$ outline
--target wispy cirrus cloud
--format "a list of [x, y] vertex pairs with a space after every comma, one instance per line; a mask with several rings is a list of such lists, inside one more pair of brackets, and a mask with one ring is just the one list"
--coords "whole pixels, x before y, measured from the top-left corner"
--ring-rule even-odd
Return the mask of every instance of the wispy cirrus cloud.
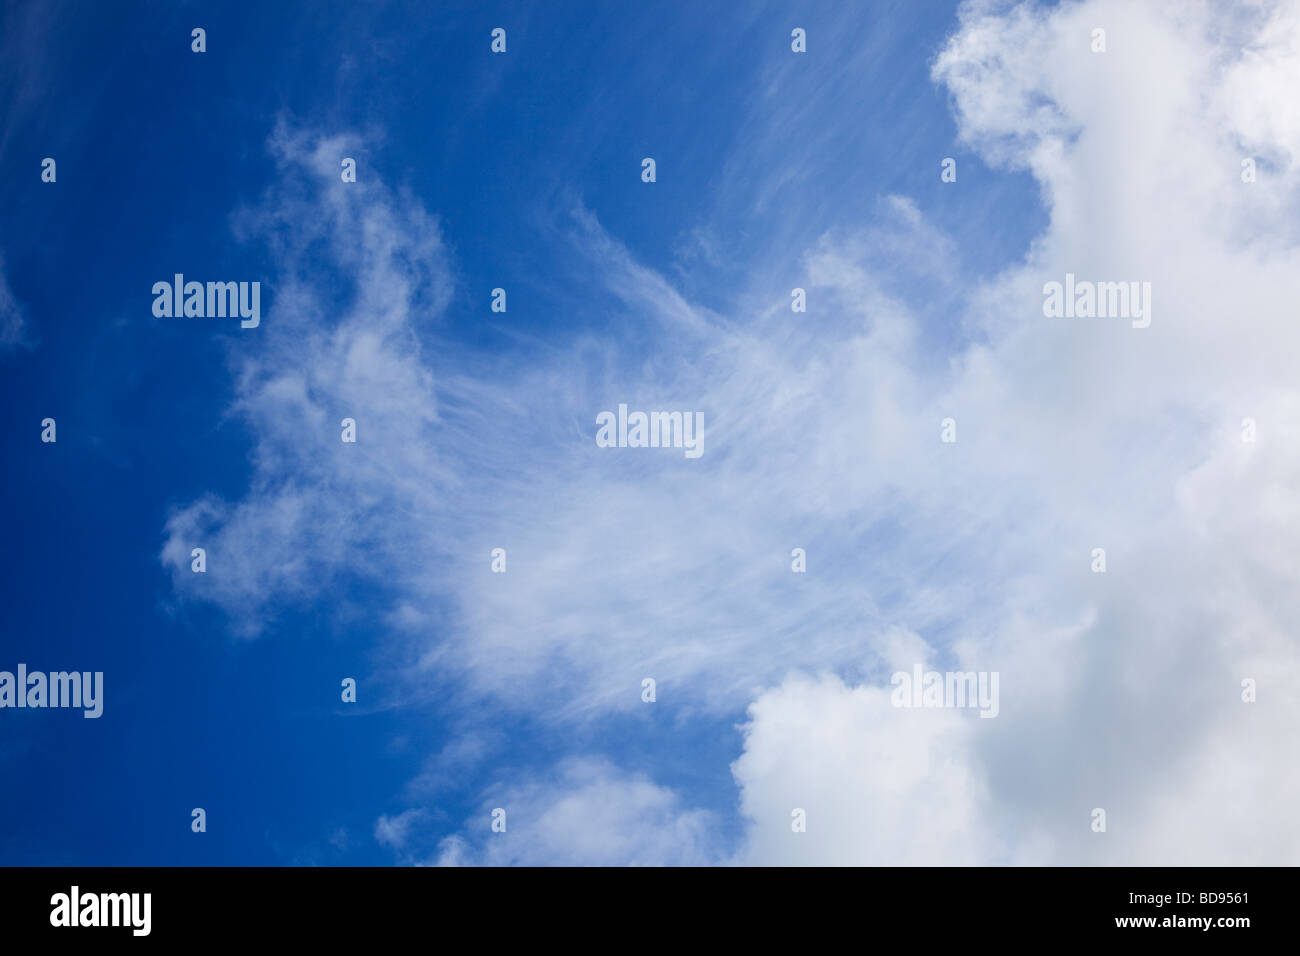
[[0, 354], [30, 344], [27, 320], [25, 316], [25, 311], [16, 300], [5, 275], [4, 262], [0, 257]]

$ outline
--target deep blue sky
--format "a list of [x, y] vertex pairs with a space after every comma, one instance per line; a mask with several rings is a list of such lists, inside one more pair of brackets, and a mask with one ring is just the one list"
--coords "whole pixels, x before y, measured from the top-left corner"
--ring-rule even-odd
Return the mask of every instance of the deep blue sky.
[[[441, 704], [353, 714], [338, 706], [338, 675], [368, 673], [379, 628], [363, 612], [343, 621], [334, 608], [284, 607], [263, 636], [244, 642], [215, 607], [178, 600], [159, 557], [168, 509], [211, 492], [237, 499], [248, 482], [251, 440], [239, 418], [226, 415], [233, 384], [226, 356], [238, 324], [171, 323], [152, 318], [150, 286], [180, 270], [195, 279], [254, 278], [266, 272], [266, 248], [234, 238], [230, 215], [276, 187], [266, 142], [277, 120], [360, 135], [359, 171], [406, 191], [439, 217], [457, 282], [439, 333], [492, 355], [601, 328], [601, 305], [585, 298], [545, 225], [576, 196], [637, 257], [710, 306], [737, 284], [736, 266], [784, 227], [804, 241], [843, 224], [870, 222], [883, 195], [907, 194], [937, 227], [960, 234], [980, 223], [958, 267], [983, 276], [1020, 254], [1042, 217], [1030, 179], [990, 171], [956, 145], [944, 93], [929, 80], [930, 60], [955, 23], [951, 3], [871, 3], [852, 32], [836, 28], [831, 4], [361, 4], [6, 3], [0, 25], [6, 55], [0, 69], [0, 249], [8, 282], [27, 319], [28, 345], [0, 356], [4, 503], [0, 510], [0, 668], [104, 670], [105, 714], [95, 722], [65, 711], [0, 711], [0, 863], [191, 864], [392, 863], [394, 854], [371, 837], [376, 817], [404, 809], [403, 789], [466, 723], [502, 736], [503, 753], [442, 792], [430, 826], [453, 833], [505, 766], [544, 765], [567, 745], [544, 726]], [[738, 747], [733, 718], [682, 727], [663, 715], [648, 737], [615, 720], [589, 732], [586, 748], [654, 769], [653, 778], [729, 818], [736, 797], [725, 766]], [[853, 110], [816, 111], [776, 140], [747, 141], [746, 117], [788, 50], [792, 26], [809, 31], [808, 71], [869, 53], [871, 82], [844, 93]], [[682, 244], [705, 223], [728, 241], [727, 265], [682, 267]], [[753, 200], [756, 177], [785, 167], [804, 170], [800, 182], [761, 205]], [[974, 188], [942, 193], [937, 162], [951, 154]], [[486, 311], [487, 289], [510, 286], [509, 327]], [[640, 158], [656, 156], [659, 178], [650, 197], [639, 181]], [[508, 29], [508, 54], [489, 54], [489, 31]], [[207, 808], [209, 833], [190, 833], [189, 810]], [[42, 157], [57, 158], [57, 184], [39, 181]], [[41, 444], [39, 422], [57, 419], [58, 444]], [[189, 30], [206, 28], [208, 52], [191, 54]], [[263, 322], [277, 290], [264, 285]], [[346, 600], [365, 608], [363, 583]]]

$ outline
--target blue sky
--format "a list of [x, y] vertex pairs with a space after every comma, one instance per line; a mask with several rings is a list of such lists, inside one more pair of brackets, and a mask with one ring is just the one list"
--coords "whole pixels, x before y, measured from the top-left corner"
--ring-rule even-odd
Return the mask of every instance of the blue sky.
[[[0, 715], [0, 861], [12, 864], [376, 864], [430, 862], [1179, 862], [1184, 832], [1155, 825], [1185, 769], [1246, 735], [1274, 757], [1284, 712], [1240, 717], [1238, 678], [1292, 674], [1295, 645], [1262, 620], [1196, 638], [1150, 591], [1168, 557], [1243, 548], [1256, 575], [1220, 585], [1238, 623], [1266, 610], [1287, 573], [1283, 531], [1241, 537], [1212, 505], [1218, 442], [1249, 409], [1283, 435], [1291, 398], [1270, 319], [1292, 283], [1275, 264], [1297, 250], [1279, 211], [1295, 207], [1294, 113], [1253, 109], [1295, 65], [1276, 16], [1200, 13], [1193, 25], [1108, 5], [925, 4], [320, 4], [6, 5], [2, 16], [0, 249], [10, 343], [0, 348], [4, 408], [4, 668], [103, 670], [105, 716], [13, 709]], [[891, 733], [871, 708], [893, 669], [914, 661], [1003, 671], [1004, 716]], [[1096, 326], [1043, 334], [1037, 284], [1070, 270], [1120, 279], [1155, 276], [1163, 313], [1145, 340]], [[1228, 354], [1189, 279], [1226, 266], [1211, 225], [1164, 216], [1187, 206], [1235, 215], [1259, 300], [1214, 300], [1252, 310], [1261, 353]], [[595, 448], [593, 416], [619, 404], [703, 409], [710, 441], [700, 461]], [[195, 280], [261, 280], [263, 324], [153, 316], [151, 286], [178, 271]], [[1155, 115], [1199, 115], [1162, 84], [1148, 115], [1124, 96], [1153, 56], [1176, 78], [1209, 49], [1239, 56], [1189, 89], [1240, 93], [1154, 143]], [[1192, 862], [1217, 862], [1259, 849], [1237, 824], [1253, 814], [1300, 846], [1295, 825], [1251, 801], [1288, 793], [1295, 775], [1279, 770], [1251, 796], [1202, 795], [1229, 819]], [[852, 859], [828, 845], [790, 848], [762, 830], [788, 802], [841, 822]], [[1151, 834], [1112, 850], [1083, 845], [1070, 820], [1109, 804]], [[1227, 187], [1208, 174], [1162, 196], [1148, 173], [1169, 159], [1169, 135], [1183, 157], [1224, 159]], [[1100, 536], [1138, 574], [1072, 577]], [[1189, 727], [1187, 747], [1139, 771], [1167, 741], [1159, 730], [1117, 744], [1127, 724]], [[1237, 155], [1256, 155], [1273, 176], [1242, 206]], [[1144, 698], [1131, 685], [1177, 639], [1188, 644]], [[806, 731], [829, 748], [799, 773], [786, 767]], [[1112, 24], [1110, 60], [1088, 59], [1092, 20]], [[1286, 486], [1294, 459], [1276, 458], [1252, 490]], [[772, 792], [772, 776], [809, 781], [801, 803]], [[509, 811], [509, 832], [491, 844], [487, 810]], [[962, 431], [950, 450], [935, 437], [950, 412]], [[793, 546], [810, 552], [807, 579], [788, 573]], [[210, 571], [191, 575], [188, 551], [206, 546]], [[337, 442], [342, 417], [357, 418], [358, 444]], [[1223, 685], [1232, 718], [1201, 706]], [[809, 313], [790, 313], [791, 288], [809, 289]], [[487, 570], [493, 546], [510, 553], [505, 576]], [[339, 182], [340, 157], [356, 157], [358, 183]], [[1212, 381], [1190, 381], [1209, 355], [1222, 361]], [[341, 678], [358, 679], [358, 703], [340, 702]], [[44, 417], [58, 420], [57, 444], [37, 440]], [[940, 182], [942, 158], [958, 159], [958, 183]], [[642, 677], [660, 681], [654, 705], [639, 700]], [[492, 288], [508, 289], [507, 313], [489, 311]], [[489, 51], [492, 28], [507, 29], [507, 53]], [[207, 810], [207, 833], [190, 832], [191, 808]], [[1265, 65], [1239, 57], [1250, 31]], [[808, 53], [790, 51], [792, 28], [807, 30]], [[190, 52], [191, 28], [206, 29], [207, 52]], [[57, 183], [39, 179], [43, 157], [57, 159]], [[656, 158], [657, 182], [640, 181], [644, 156]], [[836, 776], [863, 759], [867, 781]]]

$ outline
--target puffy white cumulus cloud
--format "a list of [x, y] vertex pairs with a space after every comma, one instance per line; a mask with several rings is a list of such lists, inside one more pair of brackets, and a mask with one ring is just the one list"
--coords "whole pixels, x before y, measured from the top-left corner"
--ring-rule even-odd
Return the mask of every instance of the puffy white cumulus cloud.
[[[750, 824], [737, 862], [771, 865], [968, 865], [997, 861], [998, 849], [985, 804], [988, 796], [975, 755], [974, 736], [990, 727], [991, 722], [955, 709], [911, 709], [892, 706], [889, 688], [870, 686], [849, 687], [831, 674], [815, 679], [799, 675], [760, 695], [750, 708], [743, 754], [732, 767], [741, 795], [741, 809]], [[806, 831], [795, 832], [792, 814], [796, 809], [805, 811]]]
[[[951, 92], [962, 138], [990, 160], [1029, 169], [1041, 186], [1052, 220], [1023, 261], [978, 291], [965, 318], [979, 344], [967, 350], [947, 397], [978, 430], [963, 465], [985, 482], [1000, 473], [1010, 493], [1032, 490], [1038, 531], [1020, 543], [996, 542], [991, 550], [1040, 567], [998, 589], [1004, 606], [980, 656], [1002, 662], [1005, 708], [997, 732], [980, 744], [1000, 834], [1023, 833], [1037, 856], [1055, 862], [1284, 862], [1300, 853], [1300, 828], [1285, 808], [1300, 784], [1284, 729], [1300, 716], [1293, 697], [1278, 693], [1268, 705], [1242, 703], [1240, 681], [1251, 676], [1278, 690], [1293, 681], [1297, 666], [1294, 581], [1297, 386], [1286, 357], [1300, 344], [1290, 305], [1300, 293], [1296, 173], [1287, 107], [1272, 112], [1300, 76], [1292, 5], [1098, 4], [970, 6], [933, 71]], [[1101, 319], [1045, 319], [1039, 309], [1043, 284], [1070, 272], [1082, 279], [1151, 281], [1154, 307], [1149, 329]], [[1109, 572], [1082, 582], [1083, 554], [1108, 545]], [[1104, 838], [1076, 825], [1094, 805], [1109, 809], [1111, 830]], [[1243, 182], [1242, 158], [1259, 157], [1258, 181]], [[1092, 53], [1089, 38], [1097, 26], [1106, 29], [1107, 52]], [[1244, 441], [1247, 417], [1260, 429], [1255, 443]], [[1057, 545], [1070, 551], [1069, 564], [1056, 563]]]
[[[717, 825], [710, 812], [684, 807], [676, 794], [637, 775], [625, 773], [604, 762], [583, 759], [567, 761], [557, 768], [555, 779], [514, 785], [494, 794], [477, 820], [460, 835], [444, 838], [433, 861], [440, 865], [700, 865], [718, 862]], [[491, 832], [492, 810], [504, 809], [505, 831]]]

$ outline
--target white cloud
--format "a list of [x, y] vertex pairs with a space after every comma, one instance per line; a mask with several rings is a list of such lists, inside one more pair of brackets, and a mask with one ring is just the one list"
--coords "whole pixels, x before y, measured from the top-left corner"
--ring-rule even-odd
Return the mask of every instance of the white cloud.
[[[719, 860], [713, 846], [716, 823], [708, 812], [683, 808], [676, 794], [637, 775], [624, 773], [601, 761], [569, 760], [559, 767], [556, 779], [515, 785], [499, 792], [463, 834], [446, 838], [439, 846], [436, 862], [440, 865], [702, 865]], [[492, 811], [499, 808], [505, 811], [505, 831], [491, 831]]]
[[3, 259], [0, 259], [0, 353], [19, 347], [27, 343], [25, 312], [16, 300], [6, 278]]
[[[395, 594], [389, 619], [420, 647], [423, 666], [505, 706], [560, 722], [638, 707], [641, 677], [660, 680], [660, 703], [682, 714], [751, 714], [735, 772], [749, 835], [736, 858], [750, 862], [1282, 862], [1297, 857], [1295, 704], [1298, 512], [1294, 304], [1300, 297], [1293, 97], [1295, 5], [1228, 16], [1220, 5], [1093, 3], [1054, 7], [970, 5], [933, 73], [951, 94], [961, 140], [988, 161], [1031, 172], [1051, 218], [1022, 261], [975, 289], [959, 282], [963, 236], [942, 237], [905, 197], [886, 198], [871, 226], [832, 230], [805, 256], [812, 312], [795, 317], [784, 300], [725, 314], [696, 305], [625, 249], [581, 206], [562, 233], [596, 292], [620, 304], [620, 344], [579, 335], [497, 361], [442, 342], [435, 327], [451, 283], [435, 221], [375, 184], [356, 201], [334, 184], [249, 218], [249, 231], [269, 233], [285, 278], [267, 322], [269, 347], [240, 361], [237, 408], [258, 440], [249, 494], [240, 502], [197, 501], [172, 518], [165, 555], [181, 588], [201, 588], [239, 618], [276, 599], [316, 597], [345, 571], [368, 574]], [[606, 766], [577, 762], [556, 783], [507, 786], [527, 820], [506, 839], [451, 837], [443, 858], [508, 862], [666, 862], [721, 858], [711, 835], [679, 795]], [[1003, 703], [997, 720], [888, 709], [881, 667], [898, 632], [922, 634], [935, 667], [1000, 671]], [[708, 448], [702, 460], [595, 448], [594, 414], [618, 404], [703, 410]], [[1153, 324], [1042, 317], [1042, 284], [1065, 276], [1153, 283]], [[334, 180], [335, 150], [283, 132], [275, 142], [288, 175]], [[360, 293], [336, 310], [309, 281], [320, 244]], [[952, 304], [968, 337], [958, 348], [927, 327], [919, 289]], [[204, 582], [184, 570], [192, 542], [213, 542]], [[1265, 159], [1256, 184], [1239, 179], [1244, 149]], [[357, 418], [359, 445], [338, 443], [337, 419]], [[791, 807], [810, 809], [808, 834], [789, 833]], [[790, 574], [789, 550], [808, 548], [809, 574]], [[1259, 442], [1244, 446], [1238, 426], [1246, 416], [1259, 421]], [[487, 554], [507, 547], [509, 573], [490, 574]], [[939, 420], [957, 418], [959, 442], [939, 443]], [[1260, 681], [1258, 704], [1239, 701], [1241, 678]], [[1090, 574], [1089, 552], [1107, 548], [1108, 574]], [[1107, 835], [1087, 828], [1095, 806], [1109, 810]], [[1090, 53], [1090, 31], [1105, 26], [1108, 52]]]
[[[772, 865], [966, 865], [998, 861], [995, 836], [988, 824], [987, 794], [974, 751], [974, 736], [992, 723], [956, 710], [916, 710], [892, 707], [889, 689], [871, 686], [847, 687], [839, 678], [797, 676], [759, 696], [750, 709], [744, 752], [732, 768], [741, 793], [741, 808], [750, 825], [739, 862]], [[792, 810], [805, 810], [806, 832], [792, 830]]]
[[411, 838], [414, 829], [424, 823], [428, 813], [419, 808], [412, 808], [393, 816], [381, 815], [376, 822], [374, 829], [375, 840], [382, 845], [390, 847], [398, 851], [404, 850]]

